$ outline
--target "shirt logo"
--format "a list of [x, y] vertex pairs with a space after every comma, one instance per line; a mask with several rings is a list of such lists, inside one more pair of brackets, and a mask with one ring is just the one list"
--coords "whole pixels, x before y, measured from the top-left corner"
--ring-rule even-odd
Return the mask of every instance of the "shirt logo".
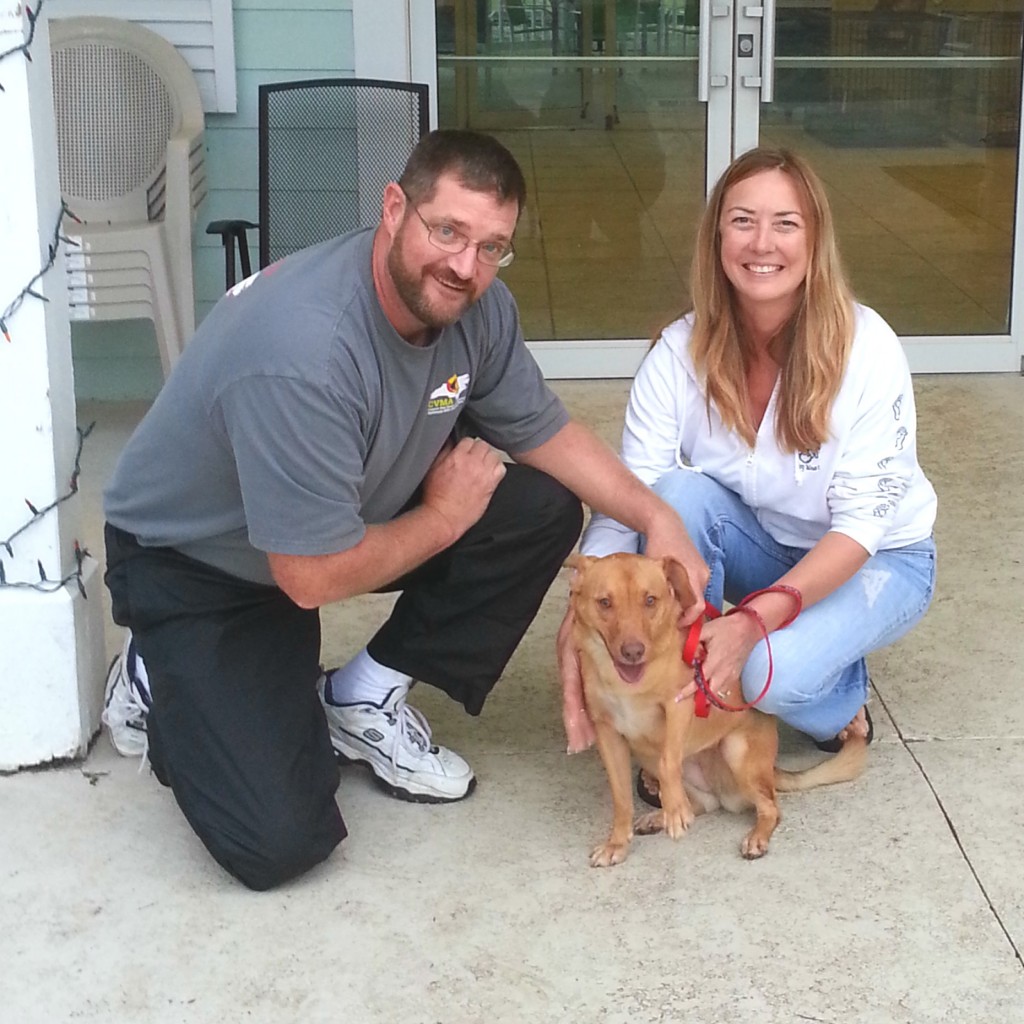
[[269, 266], [252, 274], [247, 278], [230, 288], [226, 294], [231, 297], [236, 298], [255, 283], [260, 276], [267, 277], [271, 276], [279, 267], [281, 261], [279, 260]]
[[797, 453], [798, 465], [799, 472], [817, 472], [820, 468], [820, 450], [805, 450]]
[[470, 374], [452, 374], [443, 384], [431, 391], [428, 401], [427, 415], [438, 415], [452, 412], [465, 402], [469, 386]]
[[249, 277], [236, 284], [226, 292], [232, 297], [236, 297], [240, 295], [254, 283], [260, 275], [262, 271], [257, 271]]

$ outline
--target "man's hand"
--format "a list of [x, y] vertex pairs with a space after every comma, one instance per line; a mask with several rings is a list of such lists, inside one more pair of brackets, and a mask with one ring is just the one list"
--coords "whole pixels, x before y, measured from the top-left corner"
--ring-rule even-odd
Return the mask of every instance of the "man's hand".
[[556, 642], [556, 651], [563, 692], [562, 718], [567, 738], [567, 753], [579, 753], [591, 747], [596, 740], [596, 733], [586, 708], [579, 657], [572, 640], [573, 612], [570, 605], [559, 629]]
[[455, 445], [445, 444], [423, 479], [421, 503], [384, 524], [368, 524], [360, 542], [333, 554], [307, 556], [268, 552], [268, 561], [275, 583], [301, 608], [314, 608], [359, 594], [372, 592], [408, 573], [456, 542], [482, 515], [507, 469], [493, 449], [483, 441], [466, 438]]
[[450, 526], [453, 532], [452, 543], [459, 538], [482, 517], [496, 488], [506, 473], [505, 465], [494, 450], [484, 441], [472, 438], [463, 438], [453, 448], [445, 447], [435, 459], [424, 480], [422, 504], [438, 513]]
[[513, 453], [517, 461], [548, 473], [564, 484], [595, 511], [605, 514], [647, 538], [646, 554], [656, 558], [672, 555], [683, 565], [698, 600], [684, 614], [684, 623], [695, 622], [703, 610], [703, 595], [709, 576], [707, 567], [687, 535], [685, 528], [675, 511], [629, 471], [606, 444], [580, 423], [571, 421], [549, 440], [529, 451]]

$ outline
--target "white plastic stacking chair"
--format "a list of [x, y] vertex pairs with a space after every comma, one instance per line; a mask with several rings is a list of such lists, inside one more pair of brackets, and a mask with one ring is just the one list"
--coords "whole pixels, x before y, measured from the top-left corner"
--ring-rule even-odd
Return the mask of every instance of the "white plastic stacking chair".
[[143, 26], [114, 18], [82, 17], [50, 20], [53, 86], [62, 197], [81, 224], [67, 219], [63, 228], [73, 244], [65, 245], [71, 318], [108, 320], [146, 318], [154, 322], [164, 376], [169, 374], [195, 327], [191, 232], [206, 191], [202, 109], [197, 83], [189, 66], [170, 43]]

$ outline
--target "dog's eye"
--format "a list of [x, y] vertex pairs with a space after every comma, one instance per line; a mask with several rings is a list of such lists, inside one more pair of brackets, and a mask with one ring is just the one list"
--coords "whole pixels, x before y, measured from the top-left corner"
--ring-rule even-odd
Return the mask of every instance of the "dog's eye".
[[608, 597], [602, 597], [598, 598], [598, 602], [599, 606], [605, 609], [609, 609], [612, 605], [612, 600]]
[[653, 607], [657, 602], [657, 597], [652, 594], [648, 594], [645, 599], [645, 605], [648, 607]]

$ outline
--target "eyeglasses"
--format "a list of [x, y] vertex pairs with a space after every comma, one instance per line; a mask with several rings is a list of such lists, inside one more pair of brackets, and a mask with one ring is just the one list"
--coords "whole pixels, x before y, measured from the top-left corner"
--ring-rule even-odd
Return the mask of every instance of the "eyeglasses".
[[427, 222], [406, 192], [408, 203], [427, 230], [428, 241], [436, 248], [450, 254], [459, 254], [471, 245], [475, 246], [478, 261], [488, 266], [504, 268], [510, 265], [516, 256], [512, 243], [501, 243], [496, 241], [478, 242], [472, 240], [462, 232], [450, 224], [444, 222], [434, 226]]

